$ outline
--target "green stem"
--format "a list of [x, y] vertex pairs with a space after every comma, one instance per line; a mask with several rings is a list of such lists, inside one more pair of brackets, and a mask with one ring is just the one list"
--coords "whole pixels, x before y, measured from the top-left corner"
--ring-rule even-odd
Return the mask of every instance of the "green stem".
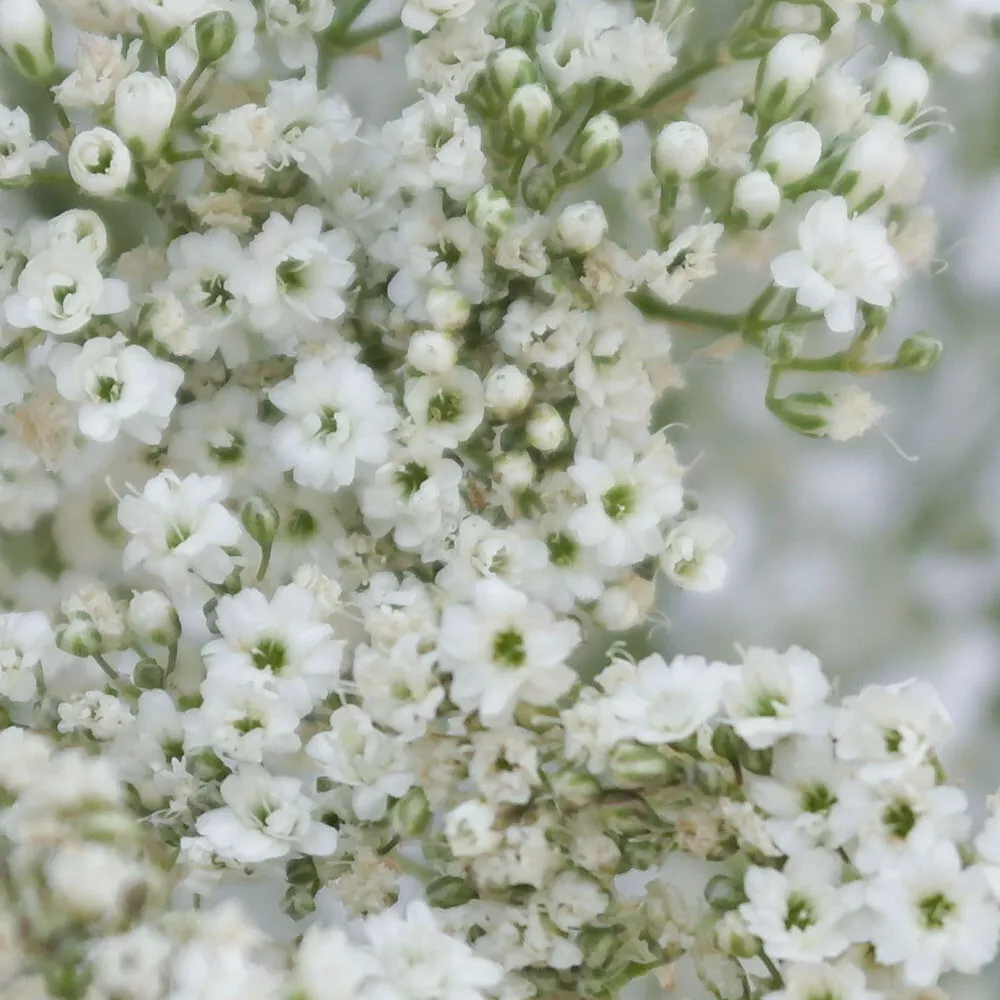
[[354, 22], [361, 16], [370, 4], [372, 0], [355, 0], [346, 4], [343, 13], [334, 20], [327, 33], [330, 38], [341, 36], [346, 33]]
[[644, 111], [658, 104], [670, 96], [686, 87], [701, 77], [717, 69], [721, 64], [719, 53], [718, 52], [694, 62], [685, 69], [668, 76], [658, 85], [649, 90], [638, 103], [637, 107], [620, 115], [618, 119], [624, 123], [640, 117]]
[[102, 670], [116, 685], [121, 681], [121, 677], [108, 662], [102, 654], [98, 653], [94, 653], [92, 657]]
[[199, 60], [194, 68], [182, 85], [177, 95], [177, 108], [183, 108], [188, 98], [200, 80], [203, 75], [209, 68], [211, 64], [203, 61]]
[[784, 982], [780, 972], [777, 967], [767, 954], [761, 949], [759, 956], [769, 973], [771, 980], [771, 987], [776, 990], [780, 988]]
[[746, 320], [745, 314], [723, 313], [691, 307], [668, 305], [649, 293], [644, 291], [632, 294], [628, 297], [646, 316], [662, 319], [678, 323], [731, 333], [742, 331]]
[[345, 35], [335, 40], [335, 51], [340, 54], [349, 52], [392, 32], [402, 26], [398, 15], [378, 21], [367, 27]]

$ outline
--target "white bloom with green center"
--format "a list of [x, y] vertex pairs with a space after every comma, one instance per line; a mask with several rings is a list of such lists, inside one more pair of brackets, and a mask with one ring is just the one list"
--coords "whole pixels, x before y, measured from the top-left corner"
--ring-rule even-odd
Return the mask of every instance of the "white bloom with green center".
[[444, 448], [453, 448], [470, 437], [482, 423], [485, 412], [483, 384], [479, 376], [469, 368], [454, 367], [446, 372], [418, 377], [407, 381], [404, 392], [404, 405], [417, 426], [426, 434], [428, 440]]
[[10, 109], [0, 104], [0, 182], [17, 180], [29, 176], [34, 168], [42, 165], [56, 154], [54, 147], [43, 141], [34, 141], [31, 131], [31, 123], [26, 112], [19, 108]]
[[519, 701], [535, 705], [549, 705], [573, 685], [576, 675], [566, 661], [581, 639], [580, 625], [570, 619], [558, 619], [550, 609], [498, 580], [484, 580], [476, 585], [472, 605], [451, 604], [444, 609], [438, 645], [442, 658], [442, 668], [452, 675], [450, 695], [460, 709], [467, 712], [477, 711], [485, 725], [496, 726], [508, 723]]

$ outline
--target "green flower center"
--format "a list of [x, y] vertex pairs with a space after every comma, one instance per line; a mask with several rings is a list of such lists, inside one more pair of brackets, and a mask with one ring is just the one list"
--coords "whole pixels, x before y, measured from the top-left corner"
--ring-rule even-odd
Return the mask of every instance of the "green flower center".
[[395, 478], [397, 483], [407, 497], [412, 497], [430, 477], [426, 467], [416, 462], [410, 462], [397, 472]]
[[578, 555], [579, 545], [572, 537], [563, 532], [555, 532], [547, 535], [546, 542], [549, 558], [553, 565], [561, 567], [568, 567], [574, 563]]
[[618, 484], [609, 489], [602, 497], [602, 506], [607, 516], [614, 521], [621, 521], [634, 510], [635, 496], [633, 488], [626, 484]]
[[287, 652], [284, 644], [279, 640], [264, 636], [250, 652], [251, 659], [254, 667], [260, 670], [268, 670], [275, 674], [279, 674], [287, 664]]
[[829, 788], [824, 785], [814, 785], [802, 791], [801, 804], [803, 810], [808, 813], [818, 814], [825, 814], [835, 805], [837, 800]]
[[797, 893], [791, 893], [788, 898], [784, 925], [787, 930], [795, 929], [804, 930], [815, 923], [815, 914], [813, 906], [807, 898]]
[[427, 412], [427, 420], [432, 423], [454, 423], [462, 414], [462, 397], [458, 392], [443, 390], [433, 396], [428, 403]]
[[925, 928], [932, 930], [938, 930], [943, 927], [949, 915], [953, 913], [956, 908], [954, 903], [940, 892], [921, 898], [918, 906]]
[[518, 668], [524, 665], [526, 658], [526, 652], [522, 634], [514, 629], [507, 629], [495, 635], [493, 641], [493, 659], [495, 663], [513, 668]]
[[882, 822], [894, 837], [901, 840], [907, 837], [916, 824], [917, 818], [915, 813], [910, 804], [904, 801], [896, 801], [887, 807], [882, 814]]

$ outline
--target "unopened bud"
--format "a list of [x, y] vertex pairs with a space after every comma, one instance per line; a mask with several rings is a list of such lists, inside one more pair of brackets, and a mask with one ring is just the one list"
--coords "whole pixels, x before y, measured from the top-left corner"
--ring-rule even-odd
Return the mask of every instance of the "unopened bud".
[[521, 184], [521, 192], [527, 206], [535, 211], [544, 212], [549, 208], [559, 188], [553, 168], [547, 164], [537, 164], [525, 174]]
[[475, 889], [464, 879], [451, 876], [442, 876], [431, 881], [425, 888], [426, 899], [430, 906], [442, 909], [447, 909], [463, 905], [478, 897]]
[[528, 0], [515, 0], [500, 6], [491, 24], [490, 31], [494, 36], [504, 39], [510, 46], [533, 48], [537, 34], [542, 27], [542, 13], [537, 4]]
[[71, 619], [56, 630], [56, 643], [58, 648], [74, 656], [84, 658], [101, 652], [103, 645], [101, 634], [91, 619], [85, 616], [80, 616]]
[[423, 789], [415, 785], [393, 804], [391, 811], [391, 821], [394, 829], [399, 836], [406, 838], [418, 836], [426, 829], [430, 821], [431, 814], [429, 802]]
[[508, 100], [518, 88], [537, 81], [537, 72], [531, 57], [520, 47], [508, 47], [500, 51], [492, 54], [487, 64], [489, 76], [494, 88], [501, 97]]
[[774, 121], [786, 118], [796, 103], [810, 88], [818, 76], [824, 54], [822, 42], [814, 36], [805, 34], [790, 34], [781, 38], [768, 53], [759, 75], [756, 99], [758, 115], [767, 120]]
[[729, 910], [716, 923], [714, 933], [715, 945], [722, 951], [737, 958], [750, 958], [757, 954], [759, 947], [759, 941], [750, 931], [744, 919], [734, 910]]
[[493, 475], [497, 485], [503, 489], [513, 492], [519, 492], [526, 489], [534, 483], [536, 471], [535, 466], [530, 456], [525, 452], [512, 452], [500, 455], [494, 463]]
[[467, 213], [469, 220], [492, 240], [496, 240], [507, 230], [514, 220], [514, 213], [510, 201], [502, 192], [491, 186], [486, 186], [474, 194], [467, 203]]
[[558, 450], [566, 441], [568, 432], [564, 421], [555, 408], [549, 404], [542, 404], [536, 407], [528, 421], [526, 428], [526, 436], [529, 444], [544, 454], [550, 454]]
[[166, 678], [164, 668], [154, 660], [147, 657], [139, 660], [136, 664], [133, 671], [133, 681], [140, 689], [147, 690], [159, 689], [163, 688]]
[[625, 742], [616, 746], [610, 756], [610, 771], [616, 782], [623, 787], [638, 787], [643, 785], [660, 783], [669, 777], [676, 767], [674, 763], [666, 758], [655, 748], [632, 742]]
[[608, 230], [608, 221], [603, 209], [599, 204], [593, 201], [586, 201], [570, 205], [563, 209], [556, 222], [556, 235], [562, 244], [572, 253], [585, 254], [596, 248], [603, 242]]
[[619, 792], [609, 792], [603, 797], [599, 807], [603, 826], [610, 833], [628, 837], [634, 837], [649, 833], [661, 825], [659, 819], [642, 797], [638, 795]]
[[514, 92], [507, 104], [507, 116], [512, 130], [516, 138], [527, 145], [534, 145], [547, 136], [551, 125], [554, 107], [553, 100], [547, 89], [541, 83], [531, 83], [520, 87]]
[[129, 604], [127, 612], [127, 624], [140, 640], [164, 646], [170, 645], [180, 637], [181, 629], [178, 613], [166, 594], [158, 590], [150, 590], [135, 593]]
[[727, 912], [735, 910], [747, 900], [742, 884], [727, 875], [717, 874], [710, 879], [706, 885], [704, 892], [705, 899], [712, 908], [720, 912]]
[[45, 80], [52, 76], [55, 65], [51, 27], [43, 10], [36, 0], [0, 0], [0, 46], [13, 62], [21, 74], [35, 80]]
[[645, 619], [652, 608], [655, 598], [655, 584], [633, 573], [621, 583], [607, 587], [601, 596], [593, 615], [600, 625], [610, 631], [623, 631], [633, 628]]
[[186, 756], [186, 769], [192, 776], [205, 783], [221, 780], [229, 773], [229, 769], [215, 753], [206, 748]]
[[660, 131], [653, 144], [651, 165], [655, 177], [661, 184], [689, 181], [700, 173], [707, 166], [710, 149], [708, 137], [701, 127], [689, 121], [681, 120], [669, 124]]
[[611, 113], [603, 112], [589, 119], [581, 132], [578, 141], [573, 143], [568, 153], [586, 172], [590, 173], [611, 165], [621, 158], [623, 150], [620, 125]]
[[173, 86], [168, 79], [151, 73], [135, 72], [124, 78], [115, 89], [113, 118], [115, 129], [137, 157], [151, 159], [158, 154], [167, 140], [177, 104], [177, 96]]
[[457, 347], [453, 337], [446, 333], [435, 330], [426, 330], [414, 334], [407, 347], [407, 362], [423, 374], [441, 374], [453, 368], [457, 359]]
[[844, 196], [851, 208], [857, 210], [878, 199], [883, 191], [898, 180], [908, 165], [910, 158], [910, 152], [903, 127], [891, 118], [881, 117], [873, 120], [864, 133], [854, 142], [841, 165], [834, 182], [834, 191]]
[[920, 333], [906, 339], [900, 346], [895, 359], [895, 367], [900, 370], [917, 371], [926, 371], [932, 368], [937, 362], [943, 350], [943, 346], [940, 341], [925, 333]]
[[871, 87], [874, 114], [887, 116], [901, 123], [910, 122], [918, 113], [930, 90], [930, 79], [926, 69], [916, 60], [891, 55], [876, 74]]
[[199, 61], [207, 66], [215, 63], [229, 53], [237, 37], [237, 26], [233, 15], [227, 11], [215, 10], [202, 15], [195, 22], [195, 39]]
[[759, 167], [769, 172], [779, 186], [799, 183], [809, 177], [815, 170], [822, 155], [823, 141], [817, 129], [807, 122], [794, 121], [779, 124], [769, 132], [760, 157]]
[[530, 379], [521, 369], [514, 365], [503, 365], [492, 369], [484, 381], [484, 393], [486, 406], [501, 419], [508, 419], [524, 410], [532, 396], [534, 387]]
[[733, 191], [733, 212], [737, 221], [753, 229], [765, 228], [773, 220], [781, 205], [782, 197], [780, 189], [770, 174], [762, 169], [744, 175], [736, 181]]
[[269, 549], [277, 535], [280, 522], [280, 517], [277, 509], [271, 501], [262, 495], [256, 495], [249, 498], [245, 503], [241, 512], [241, 523], [252, 539], [263, 549]]
[[549, 783], [553, 794], [559, 802], [572, 808], [581, 808], [595, 801], [600, 797], [602, 790], [599, 782], [594, 776], [583, 770], [566, 769], [555, 773], [550, 776]]

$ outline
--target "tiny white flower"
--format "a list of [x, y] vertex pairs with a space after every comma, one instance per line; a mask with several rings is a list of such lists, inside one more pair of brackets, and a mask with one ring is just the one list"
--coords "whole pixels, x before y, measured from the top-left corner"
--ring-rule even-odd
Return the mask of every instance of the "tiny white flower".
[[67, 161], [71, 177], [84, 192], [100, 197], [108, 197], [121, 193], [131, 180], [133, 168], [131, 155], [125, 143], [119, 135], [107, 128], [98, 127], [78, 133], [70, 146]]
[[10, 109], [0, 104], [0, 184], [6, 181], [15, 181], [29, 176], [34, 168], [43, 165], [57, 152], [48, 142], [36, 141], [32, 137], [30, 120], [25, 111], [19, 108]]
[[728, 571], [723, 555], [732, 544], [734, 537], [732, 530], [722, 518], [709, 514], [698, 514], [684, 521], [667, 535], [660, 565], [668, 577], [681, 588], [705, 592], [715, 590], [722, 586]]

